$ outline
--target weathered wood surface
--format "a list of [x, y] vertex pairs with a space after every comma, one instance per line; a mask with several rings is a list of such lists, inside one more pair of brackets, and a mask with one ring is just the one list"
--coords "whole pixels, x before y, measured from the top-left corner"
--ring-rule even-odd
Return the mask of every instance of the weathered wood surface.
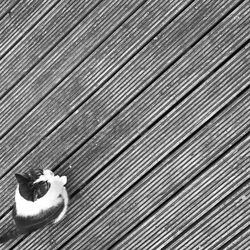
[[67, 217], [59, 224], [6, 244], [1, 249], [174, 249], [250, 249], [249, 177], [250, 159], [250, 32], [250, 5], [248, 0], [170, 1], [122, 0], [84, 1], [7, 1], [0, 4], [0, 141], [0, 172], [1, 208], [0, 221], [3, 230], [12, 225], [11, 215], [15, 186], [14, 173], [24, 171], [32, 167], [50, 168], [60, 175], [67, 175], [69, 192], [71, 200]]

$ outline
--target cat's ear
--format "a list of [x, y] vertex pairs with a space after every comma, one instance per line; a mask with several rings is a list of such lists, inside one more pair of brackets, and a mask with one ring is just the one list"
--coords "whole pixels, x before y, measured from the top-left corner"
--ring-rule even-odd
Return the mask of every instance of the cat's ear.
[[21, 184], [22, 183], [26, 183], [30, 181], [27, 179], [28, 178], [20, 174], [16, 173], [15, 175], [17, 182]]

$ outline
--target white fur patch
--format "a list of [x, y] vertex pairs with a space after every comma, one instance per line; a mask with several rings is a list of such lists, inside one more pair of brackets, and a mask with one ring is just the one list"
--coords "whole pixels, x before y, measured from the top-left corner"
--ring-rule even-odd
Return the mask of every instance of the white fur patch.
[[59, 177], [58, 175], [55, 176], [53, 172], [49, 170], [43, 170], [44, 175], [41, 175], [36, 182], [43, 181], [47, 181], [50, 183], [50, 187], [47, 193], [42, 197], [38, 199], [34, 202], [28, 201], [21, 196], [19, 192], [19, 185], [17, 185], [15, 195], [16, 209], [17, 215], [28, 217], [26, 216], [35, 216], [42, 212], [48, 210], [64, 201], [64, 208], [59, 216], [55, 219], [55, 223], [61, 220], [64, 216], [67, 210], [69, 198], [65, 187], [64, 186], [68, 180], [66, 176]]

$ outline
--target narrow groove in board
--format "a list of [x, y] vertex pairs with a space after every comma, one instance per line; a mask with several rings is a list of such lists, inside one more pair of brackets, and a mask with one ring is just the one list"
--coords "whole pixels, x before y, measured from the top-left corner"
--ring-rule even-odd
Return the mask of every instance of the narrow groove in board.
[[[18, 118], [5, 132], [1, 134], [0, 139], [7, 135], [10, 131], [14, 129], [17, 125], [19, 123], [39, 104], [53, 91], [60, 85], [62, 81], [69, 77], [82, 63], [85, 59], [91, 55], [99, 46], [107, 40], [110, 35], [116, 31], [119, 27], [121, 25], [132, 15], [147, 1], [145, 0], [144, 0], [132, 11], [114, 27], [111, 31], [96, 44], [95, 45], [86, 55], [86, 56], [75, 65], [71, 69], [68, 73], [63, 76], [50, 90], [49, 92], [44, 95], [40, 99], [36, 101], [36, 103], [25, 111], [25, 113]], [[26, 76], [25, 74], [21, 79], [18, 80], [18, 82]], [[35, 66], [39, 65], [38, 64], [38, 63], [34, 65]], [[99, 88], [93, 93], [94, 94]], [[45, 57], [46, 55], [50, 53], [46, 53]], [[69, 115], [73, 113], [72, 111]]]
[[[231, 245], [229, 244], [231, 244], [235, 241], [240, 238], [246, 233], [248, 233], [249, 235], [250, 229], [250, 225], [246, 226], [245, 228], [235, 235], [229, 240], [224, 244], [218, 248], [218, 250], [222, 250], [225, 249]], [[241, 248], [245, 250], [246, 249], [248, 248]], [[232, 248], [230, 249], [234, 249], [236, 248]], [[247, 240], [248, 242], [250, 241], [248, 240]]]
[[[5, 48], [3, 54], [1, 52], [0, 59], [1, 60], [2, 60], [6, 54], [22, 40], [33, 28], [35, 26], [53, 9], [61, 0], [57, 0], [41, 15], [39, 19], [34, 22], [30, 27], [26, 29], [24, 33], [14, 42], [9, 47]], [[5, 94], [1, 96], [0, 97], [0, 101], [2, 98]], [[11, 8], [13, 8], [12, 6]], [[20, 27], [19, 28], [20, 30]]]
[[[23, 115], [18, 118], [16, 122], [11, 125], [0, 137], [0, 139], [7, 135], [12, 130], [16, 127], [18, 123], [19, 123], [37, 106], [53, 91], [68, 77], [72, 74], [72, 72], [76, 70], [86, 58], [90, 56], [108, 37], [108, 35], [102, 42], [95, 47], [77, 64], [75, 68], [74, 68], [53, 87], [50, 91], [50, 92], [45, 95], [41, 99], [36, 102], [36, 104], [29, 108]], [[113, 73], [109, 75], [107, 79], [101, 84], [91, 93], [69, 113], [65, 120], [81, 106], [89, 99], [100, 89], [115, 75], [120, 71], [120, 69], [124, 67], [128, 62], [130, 60], [148, 44], [155, 37], [154, 33], [149, 39], [145, 41], [141, 47], [136, 50], [118, 67]], [[185, 10], [188, 6], [186, 6], [172, 18], [170, 20], [164, 27], [166, 26], [174, 20], [179, 14]], [[163, 29], [160, 29], [160, 31], [156, 31], [156, 36], [159, 32]], [[18, 80], [18, 82], [24, 78], [25, 76]]]
[[[150, 234], [152, 237], [150, 241], [151, 242], [155, 241], [156, 245], [157, 243], [157, 239], [155, 238], [159, 235], [153, 236], [152, 233], [153, 235], [154, 231], [155, 226], [158, 230], [159, 234], [160, 237], [160, 227], [159, 223], [165, 224], [164, 215], [165, 215], [167, 210], [169, 215], [166, 219], [169, 221], [169, 220], [174, 219], [175, 216], [178, 217], [177, 224], [180, 219], [181, 214], [176, 215], [177, 211], [181, 211], [179, 212], [180, 213], [185, 211], [185, 207], [181, 208], [181, 210], [179, 208], [179, 203], [183, 201], [184, 202], [184, 199], [190, 199], [185, 196], [190, 196], [190, 192], [188, 192], [191, 187], [189, 187], [189, 189], [185, 191], [187, 192], [181, 194], [181, 197], [183, 197], [178, 204], [173, 203], [174, 207], [175, 208], [169, 207], [162, 207], [162, 209], [158, 211], [156, 215], [153, 217], [148, 222], [144, 224], [144, 228], [140, 228], [139, 232], [137, 229], [137, 237], [132, 240], [134, 241], [139, 240], [139, 235], [144, 238], [144, 236], [147, 240]], [[239, 173], [237, 178], [236, 180], [235, 178], [234, 183], [227, 179], [227, 184], [223, 182], [224, 187], [222, 188], [220, 187], [221, 183], [217, 182], [217, 187], [221, 189], [220, 191], [221, 195], [223, 193], [223, 197], [228, 196], [226, 197], [231, 197], [230, 190], [228, 185], [229, 183], [233, 187], [239, 186], [235, 183], [240, 180], [239, 185], [243, 182], [245, 183], [249, 181], [249, 180], [246, 175], [243, 179], [242, 173]], [[222, 169], [214, 172], [212, 172], [212, 175], [217, 176], [221, 178], [218, 174], [219, 173], [216, 173], [221, 171], [226, 167], [228, 168], [227, 172], [232, 174], [230, 175], [232, 176], [234, 175], [228, 167], [235, 164], [235, 161], [237, 161], [237, 157], [233, 160], [229, 159], [228, 163], [222, 158], [223, 163], [221, 164], [225, 167], [221, 167]], [[247, 152], [247, 144], [249, 140], [249, 135], [247, 139], [246, 137], [246, 141], [242, 141], [237, 147], [244, 148], [239, 151], [237, 149], [235, 154], [235, 150], [234, 153], [235, 156], [239, 155], [239, 152]], [[211, 204], [206, 209], [213, 208], [213, 204], [209, 197], [205, 196], [203, 197], [205, 201], [202, 200], [202, 203], [206, 204], [208, 202]], [[196, 220], [197, 219], [197, 215], [201, 217], [204, 212], [202, 212], [202, 214], [197, 213], [196, 215], [192, 213], [192, 210], [196, 210], [195, 209], [194, 205], [189, 212], [190, 216], [192, 217], [196, 216]], [[203, 188], [204, 183], [201, 178], [200, 181], [199, 186]], [[232, 157], [232, 156], [229, 151], [229, 155], [225, 155], [226, 159]], [[211, 168], [210, 173], [206, 173], [208, 179], [209, 177], [210, 178], [212, 169]], [[211, 195], [213, 194], [213, 190], [207, 189], [207, 191], [211, 192], [210, 196]], [[152, 219], [156, 217], [157, 214], [157, 222]], [[195, 205], [197, 205], [201, 206], [201, 200], [200, 202]], [[193, 193], [192, 197], [196, 197], [195, 193]], [[226, 178], [226, 174], [225, 173], [223, 178], [221, 179]], [[149, 222], [152, 222], [150, 228], [149, 226]], [[190, 218], [190, 223], [194, 220]], [[128, 242], [128, 244], [132, 241], [128, 241], [129, 239], [125, 242]], [[181, 231], [185, 229], [180, 227]], [[184, 206], [188, 206], [188, 203], [184, 203], [187, 205]], [[145, 230], [147, 230], [147, 236], [145, 231]], [[191, 202], [193, 198], [191, 198], [190, 202]], [[187, 217], [185, 214], [185, 218], [187, 219]], [[178, 232], [179, 235], [182, 232]], [[220, 195], [221, 199], [223, 198]], [[227, 189], [225, 192], [225, 188]], [[146, 242], [144, 242], [145, 246]], [[211, 184], [213, 183], [212, 181]], [[135, 235], [134, 233], [133, 236]], [[176, 235], [175, 238], [177, 237]], [[172, 238], [171, 236], [170, 239]]]
[[[248, 209], [246, 213], [246, 210], [242, 212], [241, 214], [232, 214], [228, 215], [228, 217], [233, 216], [235, 216], [236, 219], [239, 215], [242, 217], [237, 221], [238, 225], [232, 224], [236, 221], [232, 221], [233, 223], [227, 226], [231, 227], [229, 228], [231, 229], [233, 225], [234, 227], [233, 232], [232, 230], [228, 236], [228, 232], [225, 232], [225, 229], [223, 233], [226, 234], [227, 238], [222, 238], [223, 242], [219, 242], [221, 243], [217, 244], [218, 240], [219, 241], [217, 238], [217, 242], [216, 242], [212, 245], [219, 247], [224, 245], [230, 238], [236, 236], [234, 235], [238, 235], [241, 232], [247, 227], [249, 227], [249, 223], [247, 223], [244, 219], [247, 218], [249, 209]], [[245, 194], [245, 193], [241, 195], [244, 196]], [[219, 235], [222, 237], [223, 237], [223, 235]], [[249, 195], [249, 193], [246, 194]], [[243, 221], [242, 219], [243, 218]], [[218, 245], [215, 245], [216, 244]]]
[[[61, 43], [72, 31], [73, 30], [92, 12], [103, 0], [100, 0], [86, 12], [86, 14], [70, 29], [61, 37], [61, 39], [56, 42], [50, 49], [46, 50], [46, 53], [45, 53], [41, 56], [39, 58], [33, 65], [29, 70], [25, 70], [25, 73], [22, 75], [16, 80], [14, 82], [11, 86], [9, 86], [5, 92], [0, 96], [0, 100], [4, 98], [12, 89], [14, 89], [17, 84], [28, 75], [30, 71], [38, 65], [45, 57], [49, 55], [49, 53], [53, 51], [53, 49]], [[0, 56], [0, 60], [9, 53], [11, 53], [11, 51], [16, 44], [14, 44], [1, 58]], [[41, 21], [39, 20], [38, 22], [34, 24], [34, 26], [36, 25]], [[28, 33], [31, 31], [29, 30], [27, 33]], [[19, 42], [18, 40], [17, 44]], [[21, 41], [21, 38], [20, 39]]]
[[0, 216], [0, 220], [2, 220], [6, 215], [7, 217], [7, 213], [8, 214], [11, 212], [12, 208], [12, 207], [8, 209], [1, 215]]
[[24, 237], [23, 237], [14, 244], [13, 245], [9, 250], [14, 250], [17, 246], [18, 248], [18, 245], [26, 238]]
[[243, 235], [236, 240], [238, 241], [233, 243], [227, 248], [225, 249], [229, 250], [233, 250], [238, 246], [237, 250], [244, 250], [249, 249], [250, 245], [250, 229], [249, 227], [248, 231], [245, 232], [244, 235]]
[[3, 1], [1, 2], [5, 4], [1, 6], [0, 7], [1, 10], [0, 15], [0, 22], [6, 15], [11, 13], [11, 9], [16, 5], [22, 0], [15, 0], [15, 2], [14, 3], [9, 5], [9, 3], [8, 3], [9, 1]]

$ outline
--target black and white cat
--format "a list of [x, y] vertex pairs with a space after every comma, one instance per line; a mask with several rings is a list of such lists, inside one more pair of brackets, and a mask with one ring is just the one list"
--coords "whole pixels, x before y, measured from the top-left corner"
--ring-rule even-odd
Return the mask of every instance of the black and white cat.
[[18, 184], [15, 193], [15, 202], [12, 213], [13, 218], [15, 222], [15, 229], [8, 232], [0, 236], [0, 243], [6, 242], [10, 239], [14, 239], [23, 234], [28, 234], [51, 223], [57, 223], [63, 218], [66, 213], [69, 199], [65, 186], [67, 179], [66, 175], [60, 177], [49, 170], [36, 169], [32, 169], [23, 174], [15, 174]]

